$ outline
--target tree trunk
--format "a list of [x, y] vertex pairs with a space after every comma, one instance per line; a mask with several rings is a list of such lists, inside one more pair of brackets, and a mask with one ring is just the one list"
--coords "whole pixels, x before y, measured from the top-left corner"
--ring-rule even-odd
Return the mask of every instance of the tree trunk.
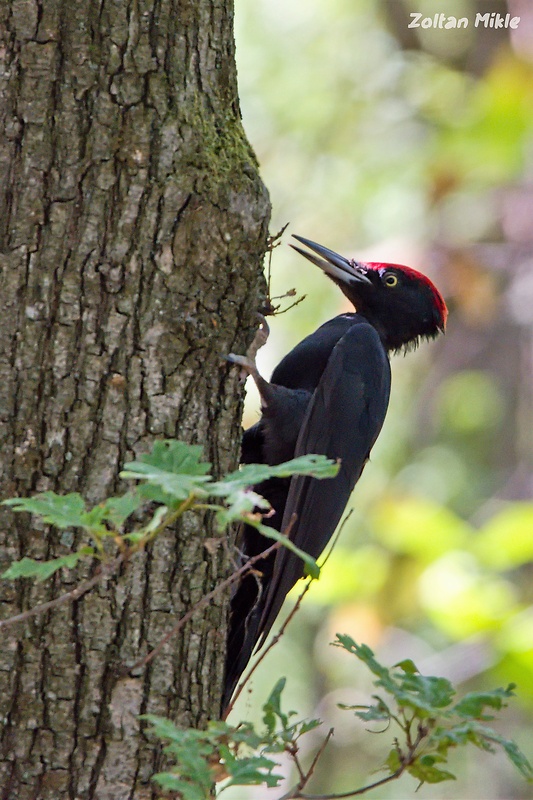
[[[220, 358], [223, 353], [244, 351], [256, 325], [254, 315], [263, 288], [260, 265], [266, 242], [269, 203], [241, 126], [236, 85], [231, 0], [84, 0], [11, 0], [0, 7], [0, 56], [5, 62], [0, 78], [0, 388], [2, 497], [23, 496], [42, 490], [81, 491], [91, 503], [121, 489], [118, 473], [123, 463], [148, 450], [155, 437], [174, 437], [201, 444], [216, 473], [232, 469], [237, 461], [241, 407], [235, 372]], [[181, 615], [227, 573], [228, 557], [224, 546], [207, 553], [202, 540], [218, 535], [209, 518], [189, 514], [178, 529], [160, 538], [118, 575], [80, 599], [2, 631], [0, 654], [0, 798], [4, 800], [152, 798], [149, 780], [161, 756], [139, 731], [138, 713], [165, 714], [184, 726], [201, 725], [218, 714], [224, 655], [226, 602], [222, 597], [181, 632], [139, 677], [121, 677], [120, 665], [130, 664], [153, 648]], [[73, 537], [35, 527], [25, 514], [12, 517], [3, 510], [1, 569], [19, 557], [50, 558], [70, 552]], [[92, 572], [63, 572], [40, 584], [27, 579], [2, 583], [0, 606], [3, 619], [60, 595]]]

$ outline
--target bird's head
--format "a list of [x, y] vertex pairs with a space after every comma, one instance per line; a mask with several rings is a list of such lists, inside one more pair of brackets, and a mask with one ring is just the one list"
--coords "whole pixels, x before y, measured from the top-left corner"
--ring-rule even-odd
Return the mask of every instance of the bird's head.
[[320, 257], [291, 245], [298, 252], [320, 268], [337, 284], [359, 313], [366, 317], [379, 333], [385, 347], [390, 351], [416, 346], [421, 338], [433, 338], [445, 330], [447, 310], [443, 297], [427, 276], [409, 267], [393, 264], [349, 260], [331, 250], [299, 236], [293, 236]]

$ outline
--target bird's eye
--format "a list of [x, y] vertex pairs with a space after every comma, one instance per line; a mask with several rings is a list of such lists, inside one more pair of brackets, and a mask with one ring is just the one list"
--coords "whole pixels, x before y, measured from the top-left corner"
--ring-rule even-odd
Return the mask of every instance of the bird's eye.
[[398, 279], [396, 275], [392, 273], [389, 273], [384, 276], [384, 283], [389, 287], [395, 287], [398, 283]]

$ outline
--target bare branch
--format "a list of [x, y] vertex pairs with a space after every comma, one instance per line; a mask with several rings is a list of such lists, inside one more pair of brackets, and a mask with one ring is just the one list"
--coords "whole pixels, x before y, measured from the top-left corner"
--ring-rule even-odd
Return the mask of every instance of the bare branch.
[[[283, 310], [279, 310], [279, 306], [273, 306], [274, 310], [273, 313], [278, 316], [285, 313], [298, 305], [306, 299], [306, 295], [302, 295], [285, 308]], [[295, 290], [290, 290], [284, 294], [272, 299], [284, 299], [295, 295]]]
[[307, 773], [303, 773], [298, 759], [295, 756], [295, 760], [301, 779], [297, 786], [292, 789], [286, 794], [282, 796], [279, 800], [292, 800], [290, 799], [300, 796], [294, 792], [301, 792], [311, 777], [315, 769], [317, 764], [334, 732], [334, 728], [331, 728], [325, 738], [320, 747], [315, 755]]
[[258, 561], [267, 557], [282, 546], [283, 542], [277, 541], [262, 552], [251, 558], [242, 566], [223, 581], [215, 586], [213, 590], [205, 595], [190, 609], [147, 655], [137, 661], [132, 667], [124, 667], [125, 674], [130, 674], [141, 669], [151, 662], [164, 646], [194, 615], [198, 611], [208, 605], [215, 596], [227, 588], [249, 571]]
[[359, 796], [400, 777], [405, 770], [407, 765], [402, 765], [393, 773], [377, 781], [354, 790], [343, 793], [327, 794], [318, 795], [302, 794], [298, 789], [293, 793], [289, 793], [283, 796], [280, 800], [342, 800], [346, 798]]
[[272, 638], [256, 660], [251, 668], [237, 687], [230, 704], [226, 710], [222, 720], [226, 719], [244, 688], [259, 665], [270, 651], [278, 642], [285, 632], [287, 627], [300, 607], [301, 603], [311, 584], [314, 579], [310, 577], [299, 596], [294, 606], [276, 635]]
[[[267, 251], [268, 255], [267, 260], [266, 274], [267, 284], [267, 297], [264, 304], [263, 313], [266, 315], [273, 315], [278, 313], [279, 306], [275, 306], [272, 301], [276, 299], [281, 299], [287, 296], [293, 296], [296, 294], [295, 290], [290, 290], [287, 294], [277, 298], [271, 298], [271, 276], [272, 256], [273, 250], [281, 244], [282, 237], [289, 224], [287, 222], [277, 233], [269, 236], [267, 242]], [[296, 302], [300, 302], [305, 298], [303, 297]]]
[[99, 566], [94, 576], [78, 585], [73, 589], [52, 600], [39, 605], [19, 614], [4, 620], [0, 620], [0, 629], [5, 628], [16, 623], [21, 622], [55, 608], [68, 602], [72, 602], [78, 599], [107, 577], [114, 575], [125, 558], [123, 554], [119, 554], [116, 558]]
[[[310, 578], [305, 585], [294, 606], [278, 632], [263, 650], [250, 669], [238, 685], [233, 695], [232, 699], [223, 716], [222, 719], [225, 720], [233, 708], [237, 699], [240, 695], [253, 674], [271, 649], [275, 646], [284, 633], [287, 627], [297, 612], [305, 595], [309, 589], [311, 584], [314, 579]], [[320, 566], [321, 569], [329, 558], [338, 539], [345, 525], [353, 512], [351, 508], [342, 522]], [[289, 523], [285, 532], [288, 537], [295, 522], [295, 516]]]
[[324, 752], [326, 747], [334, 733], [334, 729], [330, 728], [321, 746], [315, 755], [307, 774], [307, 779], [309, 779], [314, 771], [319, 760]]

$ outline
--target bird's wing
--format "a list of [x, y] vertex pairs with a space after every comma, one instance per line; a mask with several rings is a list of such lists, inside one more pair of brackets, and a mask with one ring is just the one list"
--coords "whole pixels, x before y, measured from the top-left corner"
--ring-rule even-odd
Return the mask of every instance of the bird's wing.
[[[390, 366], [386, 352], [374, 327], [366, 323], [360, 323], [352, 326], [339, 341], [333, 350], [321, 379], [313, 395], [298, 438], [295, 455], [322, 454], [342, 462], [336, 478], [320, 480], [301, 476], [292, 477], [281, 530], [286, 530], [294, 514], [296, 519], [290, 530], [290, 538], [296, 545], [315, 558], [319, 556], [332, 536], [384, 422], [390, 391]], [[259, 628], [263, 643], [283, 603], [286, 594], [303, 574], [303, 562], [286, 548], [277, 551], [272, 578], [268, 587]]]
[[242, 440], [241, 453], [241, 463], [245, 464], [254, 463], [261, 463], [263, 459], [262, 452], [264, 444], [264, 432], [260, 421], [244, 431]]

